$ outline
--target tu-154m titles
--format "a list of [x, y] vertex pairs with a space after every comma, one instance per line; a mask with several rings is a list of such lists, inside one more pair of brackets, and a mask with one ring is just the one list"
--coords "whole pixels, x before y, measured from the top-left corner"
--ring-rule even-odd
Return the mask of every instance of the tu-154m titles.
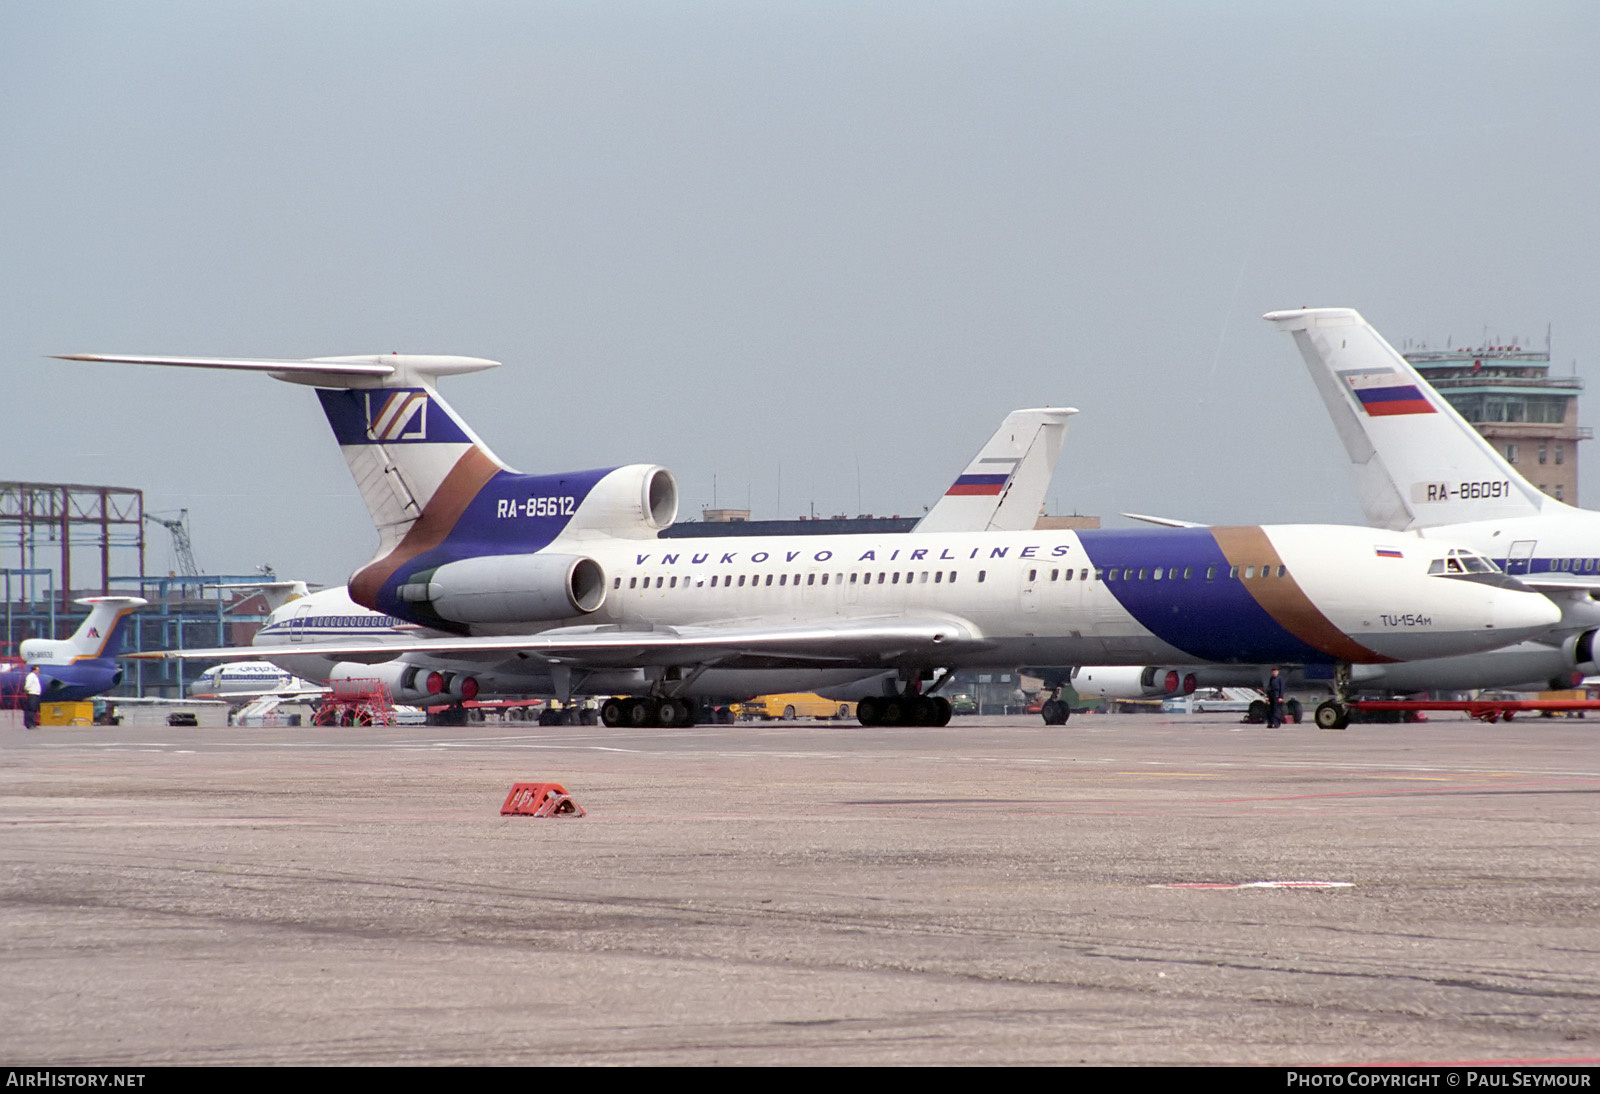
[[[1509, 580], [1490, 583], [1428, 572], [1452, 545], [1397, 533], [1314, 525], [1103, 532], [1047, 531], [660, 540], [677, 509], [676, 481], [664, 467], [640, 465], [549, 475], [522, 475], [505, 466], [452, 411], [433, 386], [437, 378], [495, 366], [476, 358], [393, 355], [295, 360], [79, 356], [72, 359], [253, 370], [314, 387], [379, 534], [378, 551], [348, 584], [356, 603], [451, 635], [414, 648], [485, 670], [506, 663], [548, 670], [555, 694], [618, 694], [602, 708], [607, 723], [676, 725], [693, 716], [691, 699], [877, 682], [887, 669], [900, 681], [890, 694], [862, 694], [857, 712], [865, 723], [933, 724], [949, 718], [949, 704], [920, 686], [962, 668], [1012, 669], [1021, 664], [1138, 663], [1176, 658], [1226, 662], [1349, 665], [1490, 649], [1548, 628], [1560, 615], [1547, 599]], [[351, 659], [391, 659], [395, 644], [354, 642], [336, 652]]]

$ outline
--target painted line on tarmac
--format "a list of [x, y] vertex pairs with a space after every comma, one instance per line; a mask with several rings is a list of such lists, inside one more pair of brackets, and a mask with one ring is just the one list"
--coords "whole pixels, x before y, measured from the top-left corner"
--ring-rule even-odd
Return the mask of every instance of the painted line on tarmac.
[[1188, 882], [1151, 884], [1146, 887], [1161, 889], [1202, 890], [1288, 889], [1310, 889], [1323, 890], [1355, 887], [1353, 882], [1321, 880], [1274, 880], [1240, 883]]

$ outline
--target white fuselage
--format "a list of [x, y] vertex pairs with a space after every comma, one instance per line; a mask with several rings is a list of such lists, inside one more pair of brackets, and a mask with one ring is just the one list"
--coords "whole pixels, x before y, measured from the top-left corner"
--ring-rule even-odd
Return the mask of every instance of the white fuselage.
[[[605, 598], [597, 610], [581, 618], [472, 628], [481, 632], [521, 633], [561, 626], [681, 627], [744, 620], [764, 626], [911, 615], [946, 618], [987, 642], [985, 665], [1189, 662], [1196, 648], [1236, 663], [1255, 645], [1295, 634], [1348, 640], [1298, 657], [1281, 648], [1277, 660], [1377, 662], [1489, 649], [1551, 623], [1554, 611], [1536, 594], [1426, 575], [1430, 559], [1444, 551], [1405, 534], [1316, 526], [1240, 530], [1252, 563], [1208, 562], [1192, 553], [1215, 540], [1210, 532], [1079, 535], [1069, 531], [905, 536], [742, 537], [713, 540], [600, 540], [552, 545], [551, 551], [580, 550], [606, 574]], [[274, 662], [309, 679], [375, 674], [375, 667], [315, 652], [316, 646], [365, 642], [401, 644], [437, 634], [356, 605], [340, 588], [314, 594], [279, 609], [257, 636], [257, 644], [278, 647]], [[448, 674], [440, 698], [450, 698], [449, 680], [472, 675], [479, 695], [546, 693], [557, 686], [547, 663], [488, 655], [470, 660], [409, 653], [386, 672], [396, 696], [428, 697], [428, 672]], [[876, 675], [881, 669], [852, 667], [708, 670], [686, 694], [751, 695], [789, 685], [827, 689]], [[594, 694], [647, 688], [648, 677], [634, 668], [587, 673], [577, 690]], [[306, 648], [304, 656], [280, 652], [292, 644]], [[1248, 625], [1262, 629], [1256, 637], [1238, 632]]]

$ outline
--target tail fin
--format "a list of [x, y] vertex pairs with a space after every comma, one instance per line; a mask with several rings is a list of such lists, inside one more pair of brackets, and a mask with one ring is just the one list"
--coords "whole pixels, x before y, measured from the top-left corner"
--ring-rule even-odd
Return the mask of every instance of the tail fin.
[[21, 643], [18, 652], [27, 663], [44, 665], [66, 665], [86, 660], [115, 658], [121, 651], [127, 618], [137, 609], [148, 603], [144, 598], [125, 596], [106, 596], [78, 599], [76, 603], [90, 605], [90, 613], [72, 636], [64, 640], [30, 639]]
[[[545, 476], [520, 475], [507, 467], [450, 407], [433, 386], [436, 378], [495, 367], [499, 363], [479, 358], [395, 354], [359, 357], [330, 357], [302, 360], [66, 355], [65, 359], [265, 372], [276, 379], [313, 386], [380, 537], [377, 552], [349, 581], [352, 599], [368, 608], [396, 611], [399, 589], [411, 573], [475, 555], [539, 552], [581, 515], [590, 524], [623, 518], [582, 509], [596, 485], [619, 469], [597, 469]], [[629, 501], [644, 512], [636, 524], [652, 532], [676, 510], [676, 492], [666, 471], [649, 467], [645, 485]]]
[[914, 532], [1030, 530], [1034, 527], [1052, 482], [1068, 420], [1077, 410], [1073, 408], [1037, 408], [1012, 411], [944, 495], [916, 526]]
[[90, 615], [67, 642], [72, 647], [74, 659], [93, 658], [114, 658], [121, 653], [128, 618], [135, 611], [149, 602], [142, 598], [126, 596], [106, 596], [79, 599], [76, 603], [91, 605]]
[[390, 354], [301, 360], [151, 357], [122, 355], [62, 355], [68, 360], [131, 363], [265, 372], [277, 379], [318, 387], [318, 396], [380, 536], [379, 556], [388, 554], [419, 519], [436, 494], [473, 492], [505, 467], [438, 394], [432, 383], [439, 377], [498, 367], [498, 362], [472, 357]]
[[1369, 523], [1399, 530], [1473, 521], [1519, 517], [1568, 508], [1530, 484], [1353, 309], [1333, 308], [1269, 312], [1263, 318], [1292, 333], [1349, 456], [1361, 506]]

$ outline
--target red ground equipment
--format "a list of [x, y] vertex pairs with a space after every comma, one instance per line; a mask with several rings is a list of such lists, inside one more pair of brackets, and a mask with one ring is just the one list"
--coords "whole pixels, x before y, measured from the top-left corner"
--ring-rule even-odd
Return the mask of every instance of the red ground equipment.
[[330, 693], [322, 701], [313, 717], [313, 724], [318, 726], [393, 725], [397, 722], [390, 692], [386, 685], [374, 678], [350, 678], [330, 681]]
[[1476, 720], [1492, 723], [1504, 719], [1509, 721], [1519, 712], [1582, 713], [1590, 711], [1600, 711], [1600, 701], [1562, 699], [1558, 700], [1467, 700], [1463, 701], [1397, 700], [1357, 700], [1348, 704], [1351, 709], [1366, 711], [1422, 712], [1431, 711], [1463, 711]]
[[523, 815], [537, 817], [586, 816], [586, 811], [569, 797], [564, 787], [556, 783], [516, 783], [512, 788], [501, 809], [501, 815]]

